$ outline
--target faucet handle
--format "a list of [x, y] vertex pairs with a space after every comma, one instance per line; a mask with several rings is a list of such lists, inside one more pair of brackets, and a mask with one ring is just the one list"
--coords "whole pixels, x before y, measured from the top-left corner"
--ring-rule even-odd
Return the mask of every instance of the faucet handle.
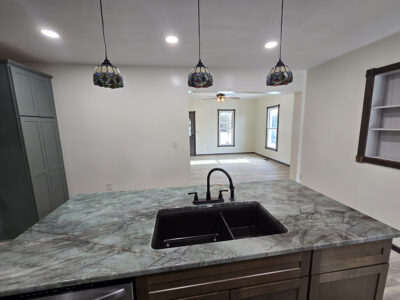
[[223, 190], [219, 190], [219, 194], [218, 198], [219, 200], [223, 200], [223, 194], [221, 193], [226, 192], [230, 191], [226, 189], [225, 189]]
[[194, 198], [193, 203], [197, 203], [199, 199], [198, 198], [197, 192], [191, 192], [187, 194], [190, 195], [194, 194], [195, 195]]

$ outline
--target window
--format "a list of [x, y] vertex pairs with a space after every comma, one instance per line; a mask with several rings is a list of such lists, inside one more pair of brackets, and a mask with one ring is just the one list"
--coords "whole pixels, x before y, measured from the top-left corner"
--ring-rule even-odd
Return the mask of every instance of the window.
[[267, 114], [266, 135], [266, 141], [265, 148], [277, 151], [278, 147], [278, 142], [279, 120], [279, 113], [280, 105], [276, 105], [276, 106], [267, 107]]
[[218, 110], [218, 147], [229, 146], [234, 146], [235, 140], [235, 110]]

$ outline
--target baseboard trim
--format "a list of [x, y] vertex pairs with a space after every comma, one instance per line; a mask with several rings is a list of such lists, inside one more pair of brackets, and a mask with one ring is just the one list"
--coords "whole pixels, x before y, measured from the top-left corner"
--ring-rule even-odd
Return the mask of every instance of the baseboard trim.
[[274, 159], [258, 153], [254, 152], [227, 152], [225, 153], [213, 153], [201, 154], [197, 154], [194, 156], [199, 156], [216, 155], [224, 155], [241, 154], [255, 154], [262, 157], [273, 161], [279, 163], [288, 167], [290, 167], [290, 164], [285, 163], [281, 161]]
[[255, 154], [265, 158], [273, 161], [284, 165], [288, 167], [290, 167], [290, 164], [285, 163], [281, 161], [277, 160], [267, 156], [254, 152], [253, 153]]
[[392, 244], [392, 250], [400, 254], [400, 247], [394, 244]]
[[227, 152], [225, 153], [215, 153], [199, 154], [194, 155], [196, 156], [200, 156], [215, 155], [224, 155], [241, 154], [257, 154], [254, 152]]

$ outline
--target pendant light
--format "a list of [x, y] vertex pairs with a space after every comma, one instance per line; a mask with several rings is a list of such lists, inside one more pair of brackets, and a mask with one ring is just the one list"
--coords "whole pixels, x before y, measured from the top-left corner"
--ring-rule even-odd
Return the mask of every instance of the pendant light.
[[283, 63], [281, 59], [282, 42], [282, 38], [283, 16], [283, 12], [284, 0], [282, 0], [281, 10], [280, 39], [279, 61], [277, 63], [270, 71], [267, 77], [266, 84], [268, 86], [275, 86], [286, 85], [292, 82], [293, 80], [293, 75], [289, 67]]
[[198, 4], [198, 45], [199, 49], [198, 51], [199, 55], [199, 59], [198, 63], [191, 71], [191, 72], [188, 77], [188, 83], [189, 87], [202, 88], [207, 88], [213, 85], [213, 80], [212, 76], [207, 67], [205, 67], [201, 60], [201, 54], [200, 56], [201, 51], [200, 28], [200, 0], [197, 0]]
[[123, 80], [119, 70], [116, 66], [113, 66], [107, 57], [107, 48], [104, 28], [103, 9], [102, 4], [102, 0], [100, 0], [100, 9], [102, 25], [103, 39], [104, 43], [105, 55], [105, 59], [102, 64], [96, 67], [93, 76], [93, 81], [95, 85], [102, 87], [114, 89], [115, 88], [120, 88], [124, 87]]

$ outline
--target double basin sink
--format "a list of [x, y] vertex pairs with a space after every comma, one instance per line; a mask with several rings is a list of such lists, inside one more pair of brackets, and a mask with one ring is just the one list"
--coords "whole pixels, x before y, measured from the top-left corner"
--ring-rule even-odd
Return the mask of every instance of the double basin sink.
[[288, 230], [259, 203], [255, 202], [249, 202], [222, 204], [203, 207], [189, 207], [173, 209], [165, 209], [158, 212], [152, 240], [152, 248], [157, 249], [169, 248], [231, 240], [285, 233]]

